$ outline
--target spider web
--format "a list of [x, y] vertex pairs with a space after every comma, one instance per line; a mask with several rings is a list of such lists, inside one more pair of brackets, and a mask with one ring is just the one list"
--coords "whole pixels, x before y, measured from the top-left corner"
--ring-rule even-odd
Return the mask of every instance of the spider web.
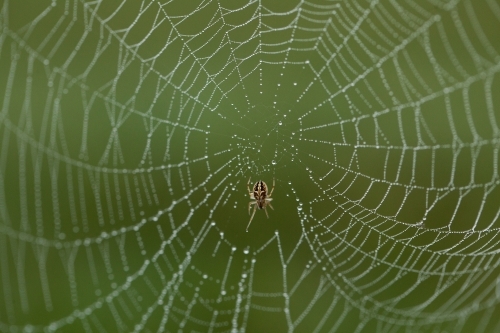
[[[273, 331], [324, 332], [500, 332], [500, 179], [499, 174], [500, 118], [500, 2], [493, 0], [435, 1], [226, 1], [0, 1], [0, 332], [171, 332]], [[247, 234], [248, 179], [276, 183], [269, 220], [258, 210]]]

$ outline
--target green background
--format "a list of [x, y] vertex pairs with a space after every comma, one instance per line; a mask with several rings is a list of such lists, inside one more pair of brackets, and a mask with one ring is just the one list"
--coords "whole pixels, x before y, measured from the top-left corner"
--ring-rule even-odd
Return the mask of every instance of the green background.
[[[499, 1], [355, 1], [331, 2], [251, 1], [152, 2], [0, 1], [0, 332], [60, 331], [65, 332], [176, 332], [264, 331], [269, 332], [499, 332], [500, 188], [499, 166], [500, 5]], [[248, 179], [275, 185], [269, 219], [258, 210], [248, 231]]]

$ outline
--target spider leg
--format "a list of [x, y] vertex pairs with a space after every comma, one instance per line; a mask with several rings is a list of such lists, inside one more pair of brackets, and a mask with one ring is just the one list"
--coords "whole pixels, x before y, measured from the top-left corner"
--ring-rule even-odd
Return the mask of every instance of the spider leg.
[[246, 232], [248, 232], [248, 229], [251, 223], [256, 211], [257, 206], [254, 206], [254, 209], [249, 222], [246, 229]]
[[269, 217], [266, 207], [264, 207], [264, 208], [267, 218], [269, 218]]
[[275, 178], [273, 178], [273, 186], [270, 193], [266, 196], [268, 197], [271, 197], [275, 187]]
[[256, 201], [251, 201], [250, 203], [249, 201], [248, 208], [248, 212], [250, 216], [250, 212], [251, 206], [252, 204], [256, 204]]
[[249, 179], [247, 183], [247, 189], [250, 194], [254, 193], [251, 191], [250, 190], [249, 186], [251, 178], [250, 176]]
[[271, 207], [270, 208], [274, 210], [274, 209], [270, 202], [267, 202], [267, 205]]
[[250, 190], [249, 186], [251, 179], [250, 177], [249, 180], [247, 184], [247, 190], [251, 199], [254, 199], [254, 192]]

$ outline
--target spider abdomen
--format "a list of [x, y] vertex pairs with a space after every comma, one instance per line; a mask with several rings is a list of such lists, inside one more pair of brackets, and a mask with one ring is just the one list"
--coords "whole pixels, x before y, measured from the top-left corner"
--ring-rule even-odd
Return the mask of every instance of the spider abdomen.
[[262, 181], [255, 182], [253, 195], [259, 209], [263, 209], [265, 207], [267, 194], [267, 187], [266, 183]]

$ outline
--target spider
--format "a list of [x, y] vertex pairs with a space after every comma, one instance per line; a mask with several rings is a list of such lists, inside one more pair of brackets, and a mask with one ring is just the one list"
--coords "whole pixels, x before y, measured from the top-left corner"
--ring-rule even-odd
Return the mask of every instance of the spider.
[[257, 207], [260, 209], [264, 209], [268, 218], [269, 218], [266, 208], [267, 204], [274, 210], [270, 202], [273, 199], [271, 198], [275, 185], [275, 181], [273, 177], [273, 186], [270, 193], [268, 193], [268, 188], [265, 182], [261, 181], [256, 182], [253, 187], [253, 191], [250, 190], [249, 185], [251, 181], [251, 177], [250, 176], [247, 186], [248, 191], [251, 199], [256, 200], [249, 202], [248, 208], [249, 216], [250, 214], [251, 205], [255, 204], [254, 209], [249, 222], [247, 226], [246, 231], [247, 232], [250, 225], [255, 214]]

